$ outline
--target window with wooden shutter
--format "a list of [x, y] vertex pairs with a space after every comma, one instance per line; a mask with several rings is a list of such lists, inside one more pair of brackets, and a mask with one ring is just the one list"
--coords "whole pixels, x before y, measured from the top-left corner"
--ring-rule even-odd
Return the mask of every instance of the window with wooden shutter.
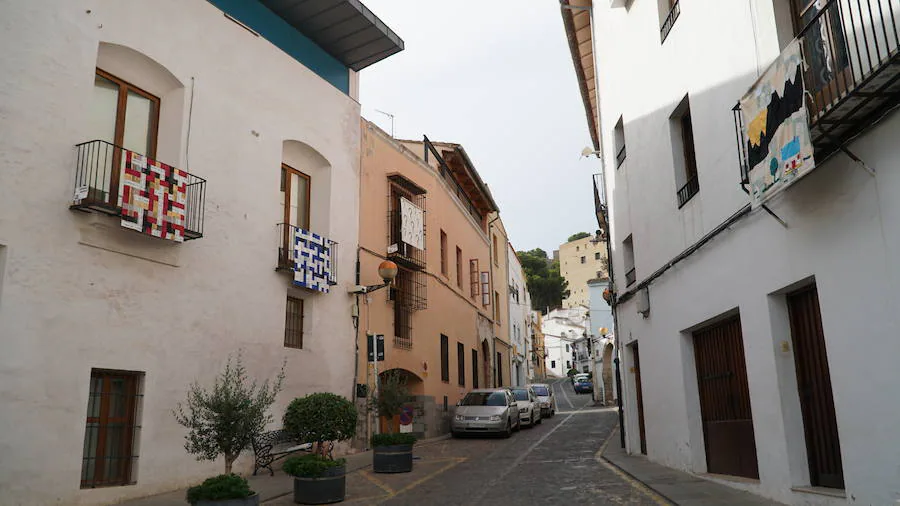
[[480, 293], [479, 263], [478, 259], [470, 259], [470, 295], [474, 300]]
[[88, 402], [83, 450], [81, 481], [81, 488], [127, 485], [134, 483], [133, 468], [138, 457], [134, 451], [140, 428], [135, 421], [140, 405], [139, 383], [144, 373], [139, 372], [92, 369]]

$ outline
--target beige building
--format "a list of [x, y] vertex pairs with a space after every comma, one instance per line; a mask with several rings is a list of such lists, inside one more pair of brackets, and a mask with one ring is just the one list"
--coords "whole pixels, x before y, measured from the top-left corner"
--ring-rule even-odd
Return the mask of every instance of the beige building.
[[598, 241], [592, 236], [561, 244], [559, 251], [560, 273], [568, 282], [569, 296], [563, 300], [563, 307], [568, 308], [574, 307], [579, 305], [590, 306], [590, 297], [588, 281], [595, 279], [608, 279], [608, 274], [606, 246], [605, 241]]
[[[496, 231], [497, 206], [461, 146], [456, 144], [396, 140], [373, 124], [363, 120], [361, 138], [362, 151], [361, 174], [359, 258], [359, 285], [378, 284], [377, 266], [386, 258], [396, 262], [401, 270], [390, 288], [360, 296], [360, 315], [358, 383], [374, 386], [374, 372], [366, 360], [366, 330], [384, 336], [384, 361], [378, 364], [379, 374], [395, 370], [404, 374], [416, 404], [411, 427], [400, 428], [427, 438], [448, 431], [446, 422], [452, 407], [469, 389], [494, 386], [498, 363], [505, 385], [509, 377], [509, 356], [496, 361], [496, 352], [509, 347], [496, 346], [495, 336], [506, 336], [506, 326], [495, 321], [508, 313], [505, 273], [497, 277], [496, 268], [505, 268], [506, 238]], [[492, 250], [495, 244], [500, 247], [496, 256]]]

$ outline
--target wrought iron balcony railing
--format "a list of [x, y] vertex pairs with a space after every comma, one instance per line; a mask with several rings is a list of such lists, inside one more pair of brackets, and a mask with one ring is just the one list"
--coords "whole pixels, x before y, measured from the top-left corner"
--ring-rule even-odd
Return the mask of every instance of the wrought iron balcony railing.
[[[322, 236], [292, 225], [280, 222], [276, 227], [277, 235], [277, 258], [276, 271], [293, 273], [297, 285], [321, 291], [322, 286], [336, 286], [338, 279], [338, 266], [337, 262], [339, 249], [338, 243]], [[306, 276], [298, 276], [298, 271]]]
[[[123, 216], [133, 230], [164, 229], [183, 236], [184, 241], [203, 237], [206, 180], [100, 139], [76, 144], [76, 167], [72, 209], [100, 212], [105, 214]], [[183, 220], [172, 218], [171, 211], [183, 213]], [[139, 205], [133, 205], [138, 199], [142, 201]]]
[[626, 286], [629, 286], [633, 284], [636, 280], [636, 272], [635, 268], [631, 268], [630, 270], [626, 272], [625, 276], [626, 282]]
[[669, 12], [660, 29], [661, 43], [665, 41], [673, 26], [680, 14], [680, 4], [677, 0], [672, 6]]
[[[811, 7], [804, 15], [804, 25], [797, 35], [806, 69], [802, 72], [814, 157], [818, 164], [879, 119], [900, 102], [900, 7], [896, 0], [828, 0], [820, 8]], [[742, 183], [749, 183], [748, 146], [744, 133], [744, 123], [739, 105], [733, 109], [738, 142]]]
[[685, 205], [691, 198], [699, 192], [699, 182], [697, 176], [694, 176], [686, 182], [677, 192], [678, 207], [679, 209]]
[[616, 156], [616, 168], [619, 168], [624, 162], [626, 158], [626, 147], [624, 144], [619, 151]]

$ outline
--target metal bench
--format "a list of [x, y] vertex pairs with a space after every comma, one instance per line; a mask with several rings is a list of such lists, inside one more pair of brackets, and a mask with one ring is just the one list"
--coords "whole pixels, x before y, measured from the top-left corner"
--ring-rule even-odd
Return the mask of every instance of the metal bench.
[[312, 448], [312, 443], [298, 443], [291, 438], [285, 431], [281, 429], [262, 433], [252, 439], [252, 445], [255, 456], [255, 463], [253, 475], [256, 475], [259, 469], [269, 469], [270, 475], [274, 476], [274, 471], [271, 464], [296, 452], [309, 452]]

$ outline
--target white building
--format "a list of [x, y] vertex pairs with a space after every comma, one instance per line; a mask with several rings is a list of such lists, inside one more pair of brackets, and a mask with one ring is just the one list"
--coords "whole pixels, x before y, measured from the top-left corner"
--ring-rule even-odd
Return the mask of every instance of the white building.
[[[899, 499], [900, 407], [891, 394], [900, 386], [900, 342], [896, 335], [898, 298], [900, 223], [900, 116], [893, 111], [899, 91], [900, 0], [866, 2], [762, 0], [744, 1], [596, 0], [562, 0], [562, 13], [595, 147], [601, 155], [607, 201], [601, 188], [595, 189], [600, 219], [608, 203], [626, 415], [625, 429], [630, 453], [646, 453], [650, 460], [793, 505], [893, 504]], [[738, 115], [737, 140], [733, 108], [750, 91]]]
[[571, 308], [561, 308], [553, 310], [543, 317], [541, 330], [544, 335], [544, 347], [546, 351], [545, 362], [548, 375], [555, 375], [561, 377], [566, 376], [567, 371], [576, 365], [573, 355], [575, 350], [574, 345], [575, 341], [583, 338], [586, 331], [588, 320], [588, 309], [582, 306]]
[[613, 331], [614, 325], [611, 306], [603, 299], [603, 292], [609, 285], [608, 281], [593, 280], [588, 283], [590, 291], [590, 326], [594, 346], [593, 365], [595, 390], [594, 395], [595, 399], [600, 400], [606, 405], [612, 405], [616, 398], [615, 353], [615, 344]]
[[[345, 30], [366, 30], [374, 40], [347, 53], [334, 30], [325, 35], [304, 5], [288, 10], [276, 1], [197, 0], [52, 0], [3, 3], [0, 72], [0, 276], [0, 501], [4, 504], [108, 504], [188, 486], [223, 471], [222, 462], [198, 462], [184, 451], [184, 431], [171, 414], [193, 380], [209, 386], [229, 355], [241, 350], [249, 376], [271, 379], [286, 358], [286, 381], [273, 409], [276, 427], [290, 399], [319, 390], [353, 396], [354, 334], [351, 312], [358, 229], [359, 114], [356, 71], [402, 49], [402, 41], [358, 2], [331, 1], [346, 19]], [[297, 239], [319, 262], [291, 261]], [[250, 449], [235, 463], [238, 473], [253, 469]]]
[[518, 386], [526, 384], [531, 375], [529, 371], [531, 364], [529, 354], [531, 346], [530, 323], [531, 300], [527, 287], [525, 274], [517, 255], [511, 244], [507, 244], [508, 263], [509, 305], [509, 341], [513, 348], [510, 355], [511, 365], [510, 370], [511, 386]]

